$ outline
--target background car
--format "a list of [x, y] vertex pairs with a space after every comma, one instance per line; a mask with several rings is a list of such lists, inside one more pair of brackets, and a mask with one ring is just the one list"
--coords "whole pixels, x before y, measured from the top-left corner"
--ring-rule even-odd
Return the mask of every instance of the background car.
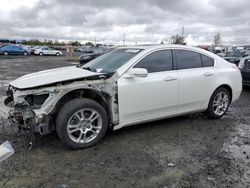
[[[34, 51], [37, 49], [44, 47], [42, 46], [33, 46], [32, 48], [31, 46], [30, 53], [34, 55]], [[48, 46], [43, 46], [46, 47]]]
[[25, 50], [30, 54], [31, 52], [31, 46], [19, 44], [20, 45], [15, 45]]
[[91, 53], [86, 53], [80, 56], [79, 59], [80, 64], [82, 65], [102, 55], [112, 50], [110, 49], [97, 49], [99, 50], [95, 50]]
[[220, 52], [222, 53], [218, 53], [215, 55], [219, 55], [217, 56], [224, 58], [226, 54], [227, 53]]
[[243, 85], [250, 86], [250, 56], [248, 56], [246, 57], [241, 59], [240, 63], [239, 64], [239, 68], [241, 71], [243, 81]]
[[17, 46], [13, 45], [5, 45], [7, 46], [2, 46], [0, 49], [0, 54], [7, 55], [5, 56], [10, 55], [23, 55], [27, 56], [29, 54], [27, 50]]
[[45, 47], [41, 47], [43, 48], [35, 48], [33, 53], [36, 55], [41, 55], [39, 56], [48, 55], [54, 55], [59, 56], [63, 54], [61, 51], [53, 49], [54, 48]]
[[238, 65], [241, 59], [242, 58], [250, 55], [250, 52], [248, 51], [243, 51], [235, 50], [237, 51], [229, 52], [224, 56], [224, 59], [230, 62], [230, 63], [234, 63], [234, 64]]

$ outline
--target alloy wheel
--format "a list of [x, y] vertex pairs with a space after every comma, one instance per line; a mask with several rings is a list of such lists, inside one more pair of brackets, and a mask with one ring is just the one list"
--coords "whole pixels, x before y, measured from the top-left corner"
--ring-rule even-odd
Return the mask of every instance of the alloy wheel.
[[100, 114], [96, 111], [93, 109], [86, 108], [78, 111], [73, 114], [70, 118], [67, 124], [67, 133], [70, 139], [75, 142], [78, 143], [88, 143], [95, 139], [99, 134], [102, 128], [102, 118]]
[[223, 91], [222, 91], [218, 93], [215, 97], [213, 101], [213, 110], [216, 115], [220, 116], [225, 113], [229, 105], [229, 97], [227, 93]]

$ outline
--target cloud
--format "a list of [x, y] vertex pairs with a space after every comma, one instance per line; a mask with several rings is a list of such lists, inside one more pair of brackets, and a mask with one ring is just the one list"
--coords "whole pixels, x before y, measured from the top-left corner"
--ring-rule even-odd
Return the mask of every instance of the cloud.
[[[181, 0], [177, 1], [165, 0], [123, 0], [119, 1], [115, 0], [37, 0], [30, 4], [30, 2], [25, 0], [19, 0], [14, 9], [13, 7], [16, 0], [10, 0], [10, 4], [4, 4], [6, 9], [0, 12], [0, 38], [41, 38], [56, 39], [79, 40], [92, 40], [96, 37], [98, 41], [110, 41], [117, 42], [122, 41], [123, 33], [126, 33], [126, 40], [132, 43], [141, 42], [155, 43], [159, 41], [166, 40], [173, 35], [181, 34], [182, 26], [185, 25], [185, 35], [188, 40], [203, 43], [212, 42], [215, 34], [220, 31], [223, 43], [238, 44], [243, 44], [250, 43], [250, 38], [249, 34], [250, 28], [250, 7], [247, 0], [222, 0], [218, 1], [210, 0], [203, 0], [199, 1], [193, 0]], [[6, 0], [0, 0], [1, 3]]]

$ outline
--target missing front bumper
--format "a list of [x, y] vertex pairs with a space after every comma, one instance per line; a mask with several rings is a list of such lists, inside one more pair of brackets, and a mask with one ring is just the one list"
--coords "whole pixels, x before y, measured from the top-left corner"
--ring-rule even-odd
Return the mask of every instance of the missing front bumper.
[[18, 127], [20, 131], [30, 131], [34, 133], [38, 133], [41, 135], [45, 135], [50, 133], [55, 129], [50, 126], [51, 119], [50, 117], [45, 115], [46, 114], [40, 114], [36, 115], [36, 114], [32, 109], [18, 110], [14, 109], [16, 110], [10, 110], [9, 114], [9, 118], [12, 124], [13, 124]]

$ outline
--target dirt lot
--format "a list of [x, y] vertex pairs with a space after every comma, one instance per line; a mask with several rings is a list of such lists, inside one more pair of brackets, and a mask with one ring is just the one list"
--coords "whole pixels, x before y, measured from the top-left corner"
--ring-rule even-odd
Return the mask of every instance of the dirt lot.
[[[0, 143], [9, 140], [16, 152], [13, 156], [0, 164], [0, 187], [99, 187], [196, 187], [250, 187], [250, 88], [245, 88], [240, 99], [232, 105], [227, 116], [219, 120], [209, 120], [201, 114], [189, 115], [130, 127], [109, 133], [100, 144], [88, 149], [77, 151], [68, 150], [63, 147], [55, 134], [44, 137], [38, 137], [34, 147], [31, 151], [27, 150], [29, 139], [23, 134], [19, 134], [16, 129], [12, 129], [5, 125], [4, 129], [0, 128]], [[0, 57], [0, 80], [6, 82], [27, 73], [50, 68], [72, 65], [72, 63], [66, 61], [64, 57], [29, 57]], [[168, 164], [173, 162], [174, 166]]]

